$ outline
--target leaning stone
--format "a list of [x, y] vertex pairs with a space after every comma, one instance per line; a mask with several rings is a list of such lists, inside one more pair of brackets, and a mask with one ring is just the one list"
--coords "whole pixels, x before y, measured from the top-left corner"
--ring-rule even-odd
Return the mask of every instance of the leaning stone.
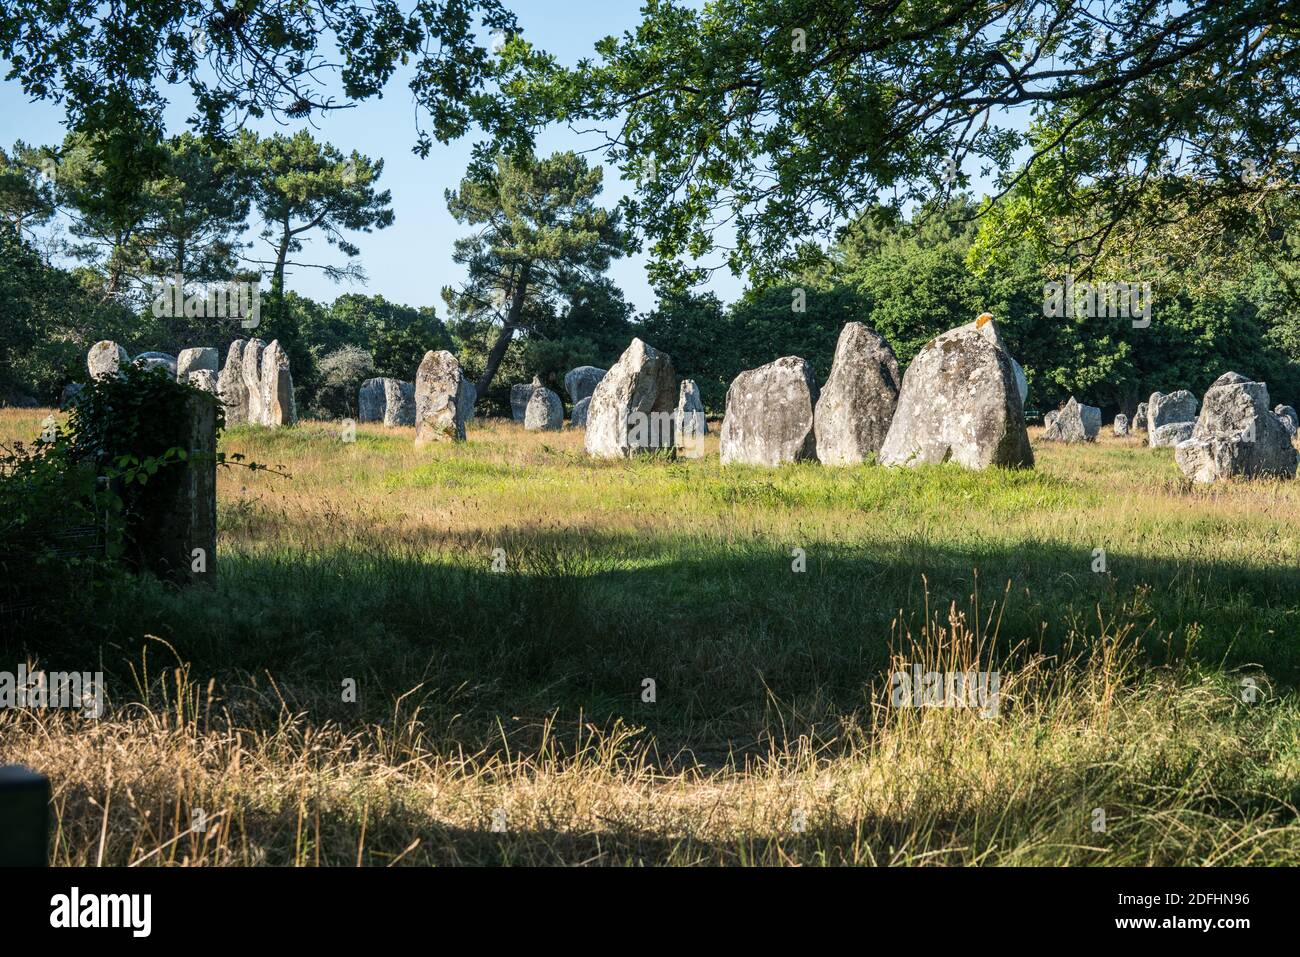
[[1078, 403], [1072, 395], [1067, 402], [1058, 412], [1044, 435], [1045, 440], [1071, 443], [1095, 441], [1100, 431], [1101, 423], [1101, 413], [1100, 408]]
[[447, 350], [431, 351], [426, 352], [417, 372], [415, 384], [415, 419], [416, 433], [415, 444], [419, 447], [432, 442], [465, 440], [465, 427], [461, 412], [464, 400], [462, 394], [466, 380], [460, 365], [455, 356]]
[[674, 448], [673, 417], [679, 395], [678, 379], [670, 357], [635, 337], [629, 346], [598, 384], [588, 406], [585, 448], [588, 454], [599, 457], [626, 457], [649, 450]]
[[946, 332], [922, 347], [904, 374], [894, 417], [878, 458], [884, 465], [913, 465], [951, 461], [968, 468], [981, 469], [991, 466], [1032, 467], [1034, 460], [1026, 429], [1019, 385], [1011, 357], [980, 331], [964, 327]]
[[1127, 436], [1129, 431], [1129, 421], [1127, 416], [1121, 413], [1116, 416], [1113, 425], [1113, 432], [1115, 436]]
[[535, 376], [530, 384], [512, 384], [510, 400], [513, 420], [523, 422], [528, 403], [534, 390], [542, 387], [539, 377]]
[[217, 348], [205, 347], [182, 349], [176, 359], [176, 375], [177, 381], [182, 382], [188, 381], [190, 372], [201, 370], [210, 370], [216, 378], [219, 371], [219, 354]]
[[563, 402], [556, 393], [544, 387], [534, 389], [525, 411], [524, 428], [530, 431], [547, 430], [560, 430], [564, 424]]
[[569, 371], [564, 378], [564, 385], [572, 403], [578, 402], [585, 398], [589, 398], [607, 371], [593, 366], [581, 366]]
[[811, 365], [800, 357], [786, 356], [759, 368], [742, 372], [733, 380], [727, 391], [725, 415], [720, 435], [720, 458], [722, 464], [740, 463], [773, 467], [784, 463], [815, 459], [817, 455], [816, 436], [814, 424], [818, 390]]
[[1206, 483], [1233, 478], [1277, 477], [1291, 479], [1296, 475], [1297, 453], [1291, 442], [1291, 433], [1280, 416], [1270, 410], [1267, 386], [1234, 373], [1219, 377], [1207, 392], [1191, 438], [1180, 442], [1175, 449], [1175, 460], [1181, 471], [1195, 482]]
[[152, 351], [138, 354], [131, 363], [146, 370], [161, 370], [173, 379], [177, 379], [177, 359], [166, 353]]
[[226, 408], [225, 419], [227, 425], [236, 425], [248, 422], [248, 390], [243, 378], [242, 361], [246, 340], [239, 339], [232, 342], [228, 351], [226, 361], [218, 378], [218, 396]]
[[581, 428], [585, 429], [587, 425], [588, 411], [591, 399], [587, 397], [575, 403], [572, 409], [570, 420], [570, 426], [574, 428]]
[[[1183, 430], [1161, 431], [1164, 426], [1180, 423], [1194, 423], [1197, 416], [1198, 403], [1196, 398], [1189, 390], [1178, 390], [1169, 394], [1153, 393], [1148, 401], [1147, 416], [1149, 439], [1149, 446], [1154, 447], [1177, 444], [1168, 440], [1173, 436], [1182, 434]], [[1190, 429], [1187, 434], [1177, 440], [1181, 441], [1190, 436]]]
[[261, 372], [261, 398], [262, 424], [273, 427], [294, 425], [297, 421], [295, 400], [289, 358], [276, 339], [266, 347], [262, 357]]
[[130, 361], [129, 355], [123, 347], [110, 340], [102, 340], [94, 344], [89, 351], [87, 359], [87, 364], [90, 377], [94, 379], [102, 376], [116, 374], [119, 368]]
[[820, 391], [815, 412], [816, 449], [819, 460], [826, 465], [857, 465], [880, 450], [892, 421], [902, 377], [893, 350], [882, 337], [861, 322], [850, 322], [844, 326], [839, 336], [829, 378]]

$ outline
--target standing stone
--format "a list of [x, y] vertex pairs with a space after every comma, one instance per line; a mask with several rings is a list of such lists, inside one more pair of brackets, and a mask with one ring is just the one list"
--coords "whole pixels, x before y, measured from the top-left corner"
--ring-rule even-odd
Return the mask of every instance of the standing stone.
[[1273, 409], [1274, 413], [1283, 419], [1288, 425], [1290, 434], [1294, 437], [1300, 427], [1300, 418], [1294, 408], [1288, 405], [1280, 404]]
[[248, 422], [248, 388], [244, 380], [242, 362], [246, 340], [238, 339], [232, 342], [228, 350], [226, 361], [218, 378], [218, 395], [226, 408], [225, 419], [227, 425], [236, 425]]
[[1060, 410], [1050, 410], [1044, 414], [1044, 427], [1046, 431], [1051, 431], [1060, 413]]
[[219, 371], [219, 354], [217, 348], [203, 347], [197, 348], [188, 348], [181, 351], [176, 358], [176, 377], [178, 382], [189, 382], [189, 374], [194, 371], [205, 370], [211, 371], [215, 379]]
[[1032, 467], [1034, 460], [1026, 429], [1020, 390], [1010, 355], [980, 331], [965, 327], [948, 331], [922, 347], [904, 375], [895, 414], [878, 459], [884, 465], [914, 465], [952, 461], [967, 468], [980, 469], [990, 466]]
[[512, 416], [515, 421], [523, 422], [528, 403], [534, 390], [542, 387], [539, 377], [535, 376], [530, 384], [516, 384], [511, 386], [511, 402]]
[[1133, 431], [1146, 431], [1148, 427], [1147, 420], [1148, 402], [1142, 402], [1138, 404], [1132, 424]]
[[447, 350], [431, 351], [427, 351], [418, 369], [415, 384], [415, 404], [416, 448], [432, 442], [465, 440], [465, 427], [461, 412], [463, 405], [462, 391], [466, 381], [459, 363], [454, 355]]
[[161, 370], [173, 379], [177, 378], [177, 359], [169, 354], [153, 351], [138, 354], [132, 361], [134, 365], [146, 370]]
[[1189, 390], [1178, 390], [1169, 394], [1153, 393], [1149, 399], [1147, 407], [1148, 439], [1150, 447], [1172, 446], [1190, 437], [1197, 415], [1198, 401]]
[[64, 411], [69, 410], [74, 407], [80, 400], [84, 392], [84, 385], [80, 383], [69, 383], [63, 389], [60, 397], [59, 408]]
[[116, 374], [120, 366], [130, 363], [129, 355], [123, 347], [110, 340], [102, 340], [94, 344], [89, 351], [87, 361], [89, 374], [92, 379], [107, 375]]
[[251, 424], [263, 424], [264, 418], [261, 378], [262, 360], [266, 347], [262, 339], [252, 338], [245, 343], [241, 359], [242, 377], [247, 394], [246, 421]]
[[991, 313], [982, 313], [974, 322], [963, 327], [958, 327], [969, 329], [974, 328], [999, 349], [1006, 354], [1011, 364], [1021, 403], [1023, 409], [1027, 400], [1028, 390], [1027, 378], [1022, 367], [1014, 357], [1000, 333], [1000, 327]]
[[180, 584], [216, 580], [216, 402], [209, 395], [189, 395], [185, 434], [176, 437], [176, 443], [189, 452], [185, 462], [165, 468], [151, 481], [141, 501], [140, 512], [131, 534], [139, 563], [166, 580]]
[[1079, 403], [1071, 396], [1067, 402], [1057, 413], [1044, 435], [1045, 440], [1071, 443], [1095, 441], [1100, 431], [1101, 423], [1101, 413], [1099, 408]]
[[598, 384], [588, 406], [585, 448], [588, 454], [599, 457], [627, 457], [642, 451], [673, 448], [673, 416], [678, 399], [678, 381], [670, 356], [635, 337], [629, 346]]
[[1127, 416], [1121, 413], [1116, 416], [1113, 425], [1113, 432], [1115, 436], [1127, 436], [1129, 432], [1129, 421]]
[[[386, 398], [383, 420], [385, 427], [413, 426], [416, 420], [415, 383], [389, 379], [385, 384]], [[468, 384], [463, 379], [462, 389]]]
[[732, 381], [727, 392], [725, 414], [720, 436], [720, 458], [722, 464], [741, 463], [773, 467], [784, 463], [815, 459], [817, 455], [816, 434], [814, 424], [818, 390], [811, 365], [802, 358], [786, 356], [759, 368], [742, 372]]
[[588, 410], [591, 402], [591, 398], [587, 397], [575, 403], [572, 409], [570, 421], [571, 428], [587, 428]]
[[366, 379], [360, 386], [358, 397], [358, 422], [363, 423], [383, 422], [387, 406], [386, 383], [390, 380], [380, 377]]
[[902, 378], [895, 355], [887, 341], [861, 322], [849, 322], [842, 330], [837, 343], [830, 375], [818, 398], [815, 413], [816, 450], [821, 463], [829, 465], [855, 465], [864, 462], [869, 455], [879, 452], [892, 421]]
[[698, 457], [703, 454], [703, 438], [708, 432], [706, 415], [696, 382], [685, 378], [680, 385], [678, 404], [674, 414], [675, 441], [678, 448], [689, 450], [692, 457]]
[[593, 366], [581, 366], [569, 371], [564, 378], [564, 385], [571, 402], [577, 403], [585, 398], [589, 398], [607, 371]]
[[530, 431], [545, 430], [549, 431], [561, 429], [564, 423], [563, 402], [555, 392], [544, 387], [534, 389], [525, 411], [524, 428]]
[[474, 418], [477, 399], [477, 388], [475, 383], [465, 377], [463, 381], [460, 396], [460, 413], [462, 421], [467, 425]]
[[294, 425], [297, 421], [295, 400], [289, 358], [276, 339], [266, 347], [262, 357], [261, 380], [261, 396], [262, 424], [271, 427]]
[[216, 373], [209, 369], [197, 369], [189, 371], [186, 382], [191, 386], [213, 394], [218, 393], [218, 381]]
[[1207, 391], [1192, 436], [1175, 446], [1175, 460], [1181, 471], [1195, 482], [1206, 483], [1231, 478], [1275, 477], [1291, 479], [1296, 475], [1297, 453], [1291, 442], [1291, 434], [1282, 418], [1270, 410], [1267, 385], [1230, 372], [1219, 378]]

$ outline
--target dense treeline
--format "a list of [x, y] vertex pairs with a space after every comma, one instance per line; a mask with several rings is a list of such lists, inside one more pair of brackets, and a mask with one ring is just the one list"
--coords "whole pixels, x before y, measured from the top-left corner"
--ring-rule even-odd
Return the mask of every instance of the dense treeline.
[[[236, 337], [279, 338], [291, 353], [300, 408], [331, 418], [355, 412], [357, 387], [370, 375], [411, 379], [426, 349], [451, 349], [474, 379], [490, 383], [480, 398], [484, 413], [505, 414], [510, 384], [537, 376], [558, 390], [566, 370], [580, 364], [610, 365], [635, 334], [672, 354], [680, 374], [696, 379], [710, 412], [723, 411], [727, 385], [738, 372], [789, 354], [805, 357], [825, 381], [839, 331], [847, 321], [863, 320], [889, 339], [903, 364], [932, 336], [987, 310], [997, 316], [1031, 383], [1030, 407], [1043, 412], [1074, 395], [1113, 413], [1131, 409], [1153, 390], [1202, 389], [1229, 368], [1267, 381], [1279, 401], [1300, 402], [1300, 329], [1287, 276], [1266, 258], [1191, 264], [1171, 254], [1172, 267], [1119, 261], [1096, 268], [1087, 278], [1151, 283], [1149, 325], [1132, 316], [1048, 315], [1044, 285], [1070, 271], [1044, 244], [1042, 227], [1018, 214], [1015, 200], [991, 214], [966, 197], [918, 208], [910, 219], [885, 208], [869, 210], [825, 249], [807, 249], [801, 264], [728, 305], [709, 292], [664, 288], [652, 308], [639, 316], [605, 272], [611, 259], [633, 248], [616, 215], [596, 207], [601, 172], [573, 154], [472, 170], [448, 202], [465, 223], [492, 224], [494, 243], [457, 245], [471, 278], [462, 288], [442, 290], [448, 315], [352, 291], [324, 304], [285, 289], [286, 264], [303, 245], [299, 219], [321, 226], [351, 262], [336, 278], [364, 280], [355, 248], [343, 232], [391, 223], [388, 195], [376, 189], [381, 163], [299, 136], [262, 141], [246, 136], [237, 147], [274, 174], [250, 174], [247, 165], [205, 154], [193, 137], [179, 137], [164, 148], [189, 174], [156, 182], [125, 223], [98, 193], [93, 165], [77, 159], [82, 143], [64, 144], [58, 181], [44, 183], [38, 165], [54, 154], [18, 145], [0, 166], [0, 194], [10, 226], [0, 237], [0, 395], [7, 401], [55, 402], [64, 383], [83, 379], [85, 350], [97, 339], [114, 338], [134, 353], [211, 344], [222, 350]], [[233, 320], [155, 316], [149, 305], [149, 277], [175, 270], [212, 282], [262, 274], [272, 277], [262, 325], [250, 332]], [[261, 209], [262, 237], [275, 254], [265, 261], [241, 254], [240, 238], [251, 209]], [[67, 235], [36, 232], [59, 208], [69, 214]], [[556, 231], [556, 204], [583, 217], [583, 228]], [[234, 177], [257, 198], [242, 203], [222, 177]], [[539, 195], [552, 205], [520, 214]]]

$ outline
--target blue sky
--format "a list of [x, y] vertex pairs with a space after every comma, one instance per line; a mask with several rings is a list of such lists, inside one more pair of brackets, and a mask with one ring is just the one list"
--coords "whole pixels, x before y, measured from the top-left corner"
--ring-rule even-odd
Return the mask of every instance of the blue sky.
[[[447, 214], [443, 191], [456, 185], [467, 167], [473, 136], [447, 146], [437, 145], [427, 160], [411, 153], [416, 127], [411, 98], [403, 78], [396, 77], [383, 96], [317, 119], [315, 135], [347, 151], [354, 150], [386, 161], [381, 185], [391, 191], [396, 223], [384, 230], [350, 236], [361, 251], [359, 259], [369, 278], [364, 285], [337, 285], [313, 270], [301, 269], [289, 277], [289, 287], [323, 302], [347, 291], [364, 291], [411, 305], [434, 305], [440, 316], [445, 314], [440, 288], [461, 281], [462, 272], [451, 259], [453, 241], [466, 231]], [[526, 37], [566, 63], [591, 54], [596, 39], [634, 27], [640, 18], [639, 0], [513, 0], [508, 4], [518, 17]], [[64, 136], [62, 109], [50, 102], [29, 102], [15, 82], [0, 82], [0, 141], [6, 148], [19, 138], [34, 144], [56, 144]], [[654, 298], [645, 276], [644, 255], [616, 262], [609, 273], [639, 310], [650, 308]], [[558, 128], [544, 132], [537, 147], [542, 154], [564, 149], [591, 149], [598, 139]], [[319, 239], [300, 255], [308, 262], [341, 262], [344, 258]], [[616, 170], [606, 166], [604, 204], [611, 207], [627, 191]], [[728, 302], [743, 288], [741, 282], [723, 271], [708, 286]], [[168, 116], [169, 132], [180, 132], [189, 113], [185, 99], [175, 100]], [[267, 120], [253, 126], [261, 133], [296, 130], [302, 124], [282, 126]]]

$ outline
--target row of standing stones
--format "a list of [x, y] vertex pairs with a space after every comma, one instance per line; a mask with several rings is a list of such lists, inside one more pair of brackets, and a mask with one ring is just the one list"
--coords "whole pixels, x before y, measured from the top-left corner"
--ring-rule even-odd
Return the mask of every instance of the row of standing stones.
[[[1271, 409], [1267, 385], [1230, 371], [1214, 381], [1200, 403], [1189, 390], [1152, 394], [1146, 402], [1139, 404], [1131, 423], [1126, 415], [1117, 415], [1112, 428], [1117, 437], [1145, 430], [1149, 447], [1174, 447], [1175, 462], [1185, 476], [1201, 484], [1232, 478], [1295, 478], [1298, 458], [1293, 442], [1300, 420], [1294, 407], [1280, 404]], [[1100, 409], [1077, 402], [1072, 396], [1061, 409], [1047, 413], [1045, 437], [1049, 441], [1074, 442], [1095, 441], [1102, 425]]]
[[[132, 359], [123, 347], [109, 340], [99, 341], [90, 350], [86, 361], [91, 379], [116, 374], [121, 366], [131, 364], [150, 369], [160, 369], [178, 380], [219, 396], [225, 408], [227, 425], [250, 423], [272, 427], [295, 424], [297, 417], [289, 359], [277, 340], [267, 344], [258, 338], [231, 342], [224, 365], [219, 368], [219, 351], [212, 347], [187, 348], [174, 357], [160, 352], [145, 352]], [[82, 389], [77, 383], [65, 387], [62, 404], [65, 408], [74, 405]]]

